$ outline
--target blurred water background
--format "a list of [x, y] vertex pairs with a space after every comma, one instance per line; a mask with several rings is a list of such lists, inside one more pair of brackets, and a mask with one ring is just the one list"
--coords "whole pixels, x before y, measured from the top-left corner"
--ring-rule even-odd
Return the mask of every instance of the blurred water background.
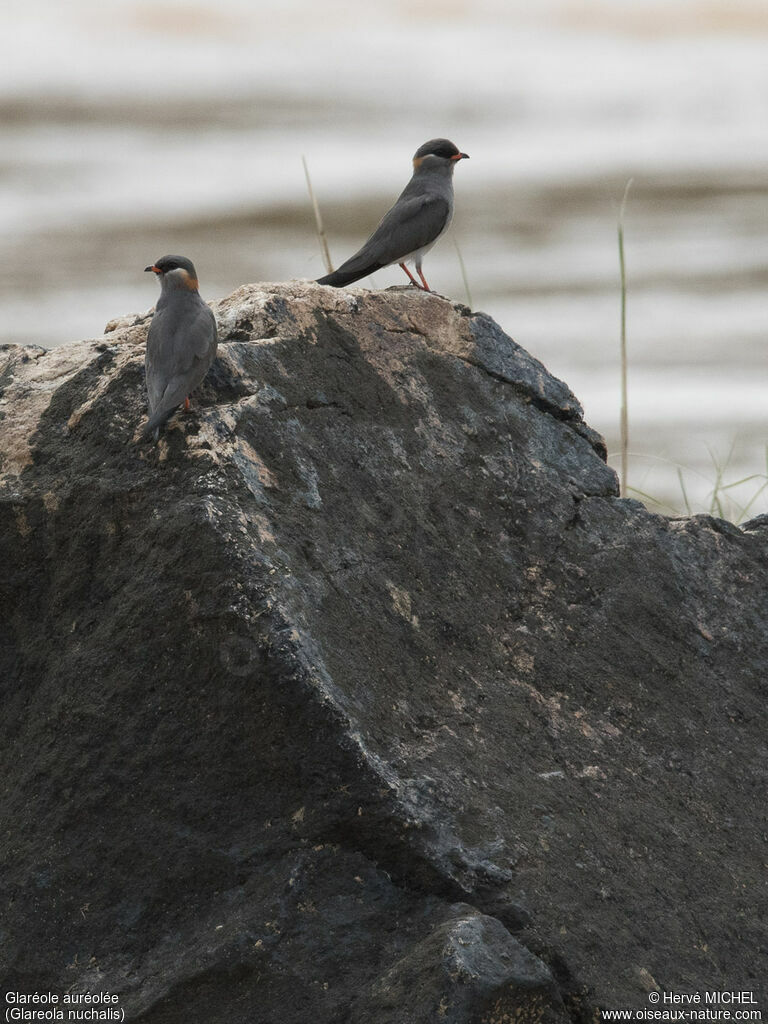
[[[464, 256], [474, 309], [484, 309], [578, 394], [590, 423], [605, 435], [617, 468], [619, 404], [619, 277], [616, 236], [617, 211], [627, 178], [635, 178], [626, 216], [630, 374], [631, 484], [659, 500], [662, 511], [685, 511], [686, 498], [697, 511], [708, 507], [719, 473], [723, 484], [752, 478], [720, 495], [733, 519], [768, 511], [766, 390], [768, 381], [768, 3], [739, 0], [383, 0], [372, 6], [302, 0], [152, 0], [33, 0], [3, 9], [0, 38], [0, 340], [45, 345], [100, 335], [108, 318], [153, 305], [156, 285], [142, 269], [165, 252], [188, 254], [197, 265], [205, 298], [219, 298], [243, 282], [315, 277], [324, 272], [300, 159], [306, 155], [336, 265], [358, 246], [408, 180], [412, 152], [429, 137], [446, 135], [471, 156], [456, 172], [457, 211], [452, 232], [427, 258], [425, 273], [435, 291], [467, 301], [453, 238]], [[405, 282], [397, 269], [376, 274], [375, 287]]]

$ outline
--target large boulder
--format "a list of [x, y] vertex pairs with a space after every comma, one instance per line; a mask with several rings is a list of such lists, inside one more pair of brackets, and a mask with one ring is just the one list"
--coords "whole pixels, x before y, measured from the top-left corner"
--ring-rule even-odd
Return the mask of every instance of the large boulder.
[[648, 1007], [649, 992], [745, 989], [761, 997], [766, 955], [766, 692], [768, 688], [768, 521], [738, 527], [704, 516], [668, 521], [620, 498], [599, 437], [585, 425], [574, 395], [487, 318], [437, 296], [404, 289], [375, 293], [292, 284], [246, 286], [215, 306], [222, 344], [208, 379], [156, 446], [137, 441], [145, 410], [143, 354], [147, 318], [124, 318], [103, 338], [52, 350], [6, 347], [0, 354], [0, 684], [2, 688], [2, 957], [6, 990], [116, 993], [128, 1019], [153, 1024], [252, 1024], [585, 1021], [599, 1008]]

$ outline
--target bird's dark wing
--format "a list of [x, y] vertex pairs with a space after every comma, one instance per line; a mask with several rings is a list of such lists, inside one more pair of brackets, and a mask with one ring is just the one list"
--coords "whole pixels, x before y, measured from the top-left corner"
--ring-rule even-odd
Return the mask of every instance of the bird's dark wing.
[[388, 212], [363, 247], [334, 272], [320, 279], [318, 283], [339, 286], [353, 282], [397, 261], [434, 241], [444, 229], [450, 214], [449, 202], [441, 196], [420, 195], [408, 196], [404, 194]]
[[174, 410], [194, 389], [203, 379], [215, 357], [217, 348], [217, 332], [215, 318], [209, 307], [201, 299], [201, 303], [186, 307], [180, 311], [168, 306], [156, 313], [148, 335], [145, 361], [150, 417], [144, 433], [152, 433], [167, 420]]
[[147, 337], [145, 356], [145, 373], [150, 415], [158, 405], [165, 387], [165, 379], [162, 372], [163, 352], [163, 342], [165, 335], [165, 321], [167, 317], [167, 310], [160, 309], [155, 311], [151, 321]]

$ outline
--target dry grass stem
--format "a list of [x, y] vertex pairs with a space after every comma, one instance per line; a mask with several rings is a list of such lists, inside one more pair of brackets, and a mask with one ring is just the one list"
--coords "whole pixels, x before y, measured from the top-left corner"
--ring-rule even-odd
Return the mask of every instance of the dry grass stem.
[[315, 196], [306, 159], [303, 155], [302, 160], [310, 199], [313, 207], [317, 232], [326, 269], [328, 273], [332, 273], [334, 269], [331, 259], [326, 236], [318, 203]]
[[459, 245], [453, 232], [451, 232], [451, 237], [457, 256], [467, 299], [467, 304], [470, 309], [473, 309], [473, 303], [472, 296], [465, 265]]
[[622, 497], [626, 497], [628, 488], [628, 449], [629, 445], [628, 426], [627, 348], [626, 333], [626, 273], [624, 243], [624, 218], [628, 194], [634, 179], [630, 178], [626, 185], [619, 213], [618, 228], [618, 236], [620, 271], [621, 287], [621, 400], [620, 423], [621, 457], [620, 492]]

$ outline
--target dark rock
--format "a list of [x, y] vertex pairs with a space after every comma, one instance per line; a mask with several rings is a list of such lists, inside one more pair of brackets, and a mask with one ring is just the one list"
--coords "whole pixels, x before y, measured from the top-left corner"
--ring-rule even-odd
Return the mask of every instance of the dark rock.
[[747, 531], [768, 529], [768, 514], [761, 514], [745, 523], [742, 526], [742, 530]]
[[354, 1001], [352, 1015], [354, 1020], [400, 1022], [443, 1020], [451, 1024], [475, 1021], [491, 1024], [505, 1020], [560, 1021], [568, 1019], [554, 979], [544, 964], [512, 937], [498, 920], [478, 913], [469, 906], [464, 913], [435, 927], [422, 942], [414, 946]]
[[3, 979], [6, 988], [118, 992], [129, 1019], [154, 1024], [297, 1024], [591, 1019], [595, 1006], [644, 1008], [648, 990], [746, 989], [765, 994], [765, 700], [768, 687], [768, 538], [759, 520], [744, 530], [708, 517], [669, 521], [616, 497], [616, 481], [572, 394], [485, 316], [417, 292], [347, 292], [296, 284], [245, 287], [215, 306], [223, 344], [209, 378], [155, 448], [134, 444], [144, 417], [143, 358], [146, 318], [127, 318], [104, 338], [52, 350], [0, 349], [0, 577], [3, 804]]

